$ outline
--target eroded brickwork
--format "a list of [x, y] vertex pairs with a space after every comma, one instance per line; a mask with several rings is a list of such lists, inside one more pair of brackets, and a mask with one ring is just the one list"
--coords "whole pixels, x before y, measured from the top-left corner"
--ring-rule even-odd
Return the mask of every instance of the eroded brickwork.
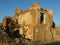
[[[46, 42], [50, 41], [60, 39], [59, 34], [60, 36], [60, 28], [56, 27], [55, 23], [53, 21], [53, 10], [51, 9], [48, 10], [46, 9], [41, 8], [41, 7], [38, 2], [34, 2], [30, 7], [31, 8], [27, 8], [29, 9], [23, 11], [19, 8], [17, 8], [14, 14], [14, 18], [13, 16], [14, 21], [20, 26], [16, 26], [19, 27], [19, 33], [23, 36], [24, 33], [25, 35], [25, 37], [31, 39], [32, 41], [36, 41], [39, 42], [37, 41], [41, 42], [45, 42], [48, 41]], [[6, 22], [4, 20], [6, 20], [6, 16], [3, 20], [2, 23], [4, 27], [5, 25]]]

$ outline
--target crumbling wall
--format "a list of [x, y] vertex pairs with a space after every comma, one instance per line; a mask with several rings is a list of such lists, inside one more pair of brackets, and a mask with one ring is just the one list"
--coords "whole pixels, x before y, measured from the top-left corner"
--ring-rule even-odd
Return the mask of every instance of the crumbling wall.
[[[6, 22], [7, 18], [10, 18], [14, 22], [14, 25], [16, 25], [16, 27], [14, 29], [16, 30], [17, 27], [19, 29], [19, 32], [24, 37], [25, 36], [27, 38], [31, 39], [31, 40], [33, 40], [33, 41], [46, 42], [47, 41], [48, 42], [48, 41], [55, 40], [55, 39], [57, 40], [57, 38], [59, 39], [60, 38], [59, 35], [60, 35], [60, 29], [59, 29], [56, 27], [55, 23], [53, 22], [53, 10], [51, 9], [50, 10], [44, 9], [40, 7], [39, 3], [36, 2], [31, 5], [30, 8], [27, 9], [28, 9], [23, 11], [19, 8], [16, 9], [14, 13], [14, 17], [4, 17], [2, 21], [2, 25], [5, 28], [7, 24], [7, 22]], [[11, 23], [8, 26], [10, 26], [10, 30], [12, 27], [11, 27]], [[58, 34], [55, 34], [58, 33]], [[10, 21], [11, 22], [11, 21]]]

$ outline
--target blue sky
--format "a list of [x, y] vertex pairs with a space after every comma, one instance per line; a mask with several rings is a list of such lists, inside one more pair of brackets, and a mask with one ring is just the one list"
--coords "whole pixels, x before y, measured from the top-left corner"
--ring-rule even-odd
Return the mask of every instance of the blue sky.
[[45, 9], [53, 9], [54, 11], [54, 15], [53, 19], [56, 24], [56, 25], [60, 26], [60, 0], [0, 0], [0, 22], [1, 22], [4, 16], [13, 16], [14, 14], [15, 9], [20, 8], [23, 10], [24, 10], [30, 7], [33, 2], [39, 2], [40, 6]]

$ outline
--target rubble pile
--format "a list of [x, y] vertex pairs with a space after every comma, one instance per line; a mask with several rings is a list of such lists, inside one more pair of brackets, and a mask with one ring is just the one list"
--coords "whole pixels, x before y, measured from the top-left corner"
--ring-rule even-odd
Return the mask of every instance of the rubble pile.
[[60, 27], [56, 26], [55, 22], [53, 20], [53, 10], [51, 9], [45, 9], [41, 8], [41, 7], [38, 2], [35, 2], [30, 6], [31, 7], [26, 10], [22, 11], [22, 9], [18, 8], [15, 10], [14, 15], [13, 17], [7, 16], [6, 16], [2, 19], [2, 23], [0, 23], [0, 42], [5, 43], [7, 43], [11, 45], [16, 45], [29, 44], [27, 43], [31, 44], [31, 41], [33, 43], [38, 42], [36, 43], [40, 42], [38, 43], [45, 43], [56, 42], [60, 42]]
[[4, 26], [1, 22], [0, 25], [0, 42], [6, 44], [4, 43], [8, 43], [10, 45], [18, 45], [21, 44], [19, 45], [25, 44], [27, 44], [25, 43], [31, 40], [27, 39], [21, 35], [19, 34], [19, 30], [17, 29], [15, 29], [17, 24], [13, 21], [12, 21], [10, 17], [5, 17], [4, 20], [5, 18], [7, 19], [2, 21], [6, 23], [3, 24], [5, 24]]

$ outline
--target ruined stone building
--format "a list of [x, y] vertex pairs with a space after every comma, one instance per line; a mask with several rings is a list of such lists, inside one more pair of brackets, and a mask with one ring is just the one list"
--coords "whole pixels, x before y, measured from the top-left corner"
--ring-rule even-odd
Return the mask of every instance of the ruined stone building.
[[30, 6], [31, 7], [25, 10], [24, 11], [19, 8], [16, 9], [14, 14], [14, 18], [13, 16], [15, 22], [20, 26], [19, 30], [20, 34], [23, 34], [21, 35], [25, 34], [25, 37], [31, 39], [33, 43], [34, 42], [46, 42], [56, 40], [56, 41], [60, 39], [60, 35], [59, 37], [60, 33], [60, 30], [59, 32], [60, 28], [60, 27], [56, 27], [56, 26], [53, 20], [53, 10], [51, 9], [44, 9], [38, 4], [40, 3], [35, 2]]

